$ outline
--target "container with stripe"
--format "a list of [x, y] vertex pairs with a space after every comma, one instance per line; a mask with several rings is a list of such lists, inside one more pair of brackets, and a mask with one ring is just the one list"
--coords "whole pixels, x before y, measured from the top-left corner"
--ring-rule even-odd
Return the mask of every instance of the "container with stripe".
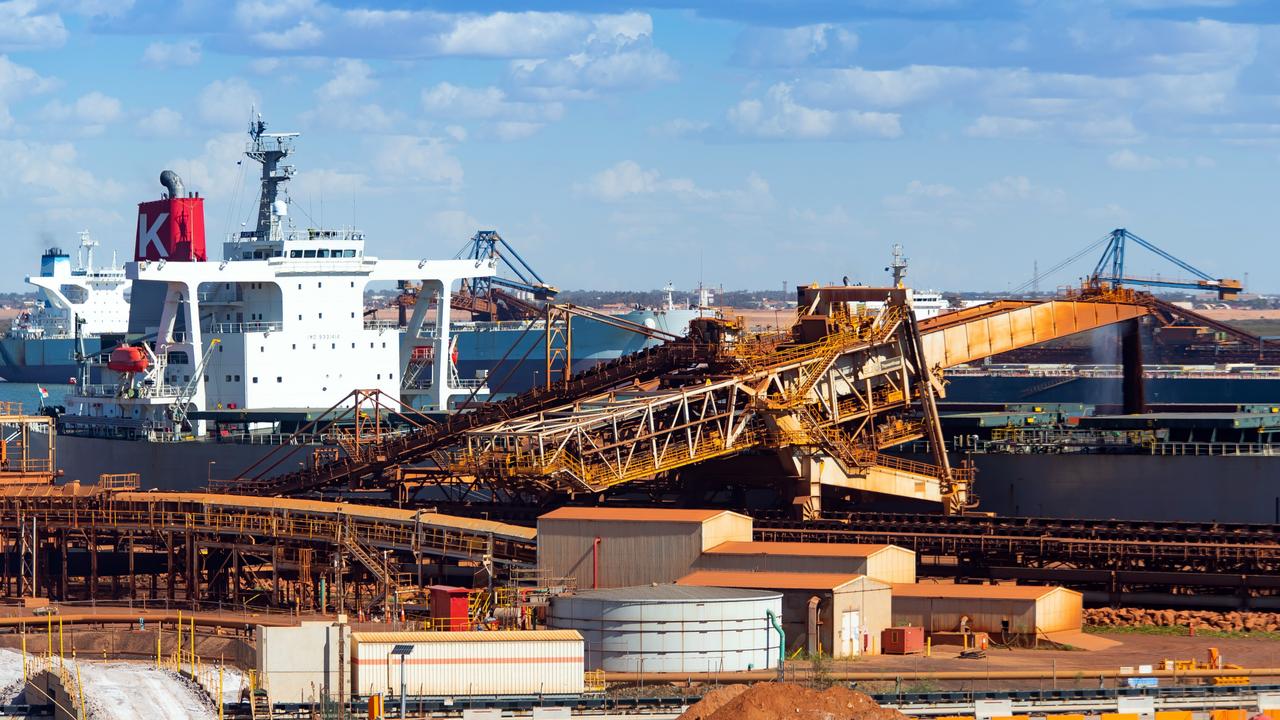
[[367, 696], [376, 693], [399, 695], [401, 683], [401, 662], [390, 653], [396, 645], [412, 645], [412, 650], [404, 659], [404, 679], [409, 696], [446, 697], [481, 695], [578, 695], [584, 690], [584, 645], [582, 636], [574, 630], [542, 631], [446, 632], [356, 632], [351, 635], [353, 643], [353, 685], [357, 694]]

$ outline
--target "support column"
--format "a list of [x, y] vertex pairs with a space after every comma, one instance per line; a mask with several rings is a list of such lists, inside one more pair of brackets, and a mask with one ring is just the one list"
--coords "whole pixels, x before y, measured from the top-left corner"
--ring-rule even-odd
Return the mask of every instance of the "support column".
[[1146, 411], [1140, 319], [1136, 318], [1123, 323], [1121, 344], [1122, 356], [1122, 380], [1123, 414], [1140, 414]]
[[86, 542], [88, 546], [89, 556], [89, 566], [88, 591], [91, 598], [98, 598], [98, 548], [96, 536], [96, 531], [90, 530], [87, 536]]

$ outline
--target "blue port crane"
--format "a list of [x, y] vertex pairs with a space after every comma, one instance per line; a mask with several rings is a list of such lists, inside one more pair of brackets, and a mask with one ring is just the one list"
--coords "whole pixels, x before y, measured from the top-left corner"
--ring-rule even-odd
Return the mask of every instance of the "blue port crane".
[[457, 258], [485, 261], [495, 257], [505, 274], [488, 277], [465, 279], [459, 292], [452, 297], [453, 308], [471, 312], [474, 320], [522, 320], [542, 316], [545, 303], [551, 301], [559, 292], [558, 288], [545, 282], [537, 272], [521, 257], [513, 247], [494, 230], [480, 230], [458, 252]]
[[[1106, 283], [1113, 287], [1132, 285], [1213, 291], [1223, 300], [1235, 299], [1243, 288], [1240, 280], [1225, 278], [1215, 278], [1124, 228], [1118, 228], [1111, 231], [1102, 256], [1098, 261], [1090, 278], [1093, 284]], [[1196, 278], [1189, 280], [1171, 280], [1160, 278], [1145, 278], [1128, 276], [1125, 272], [1126, 247], [1130, 241], [1179, 267]]]

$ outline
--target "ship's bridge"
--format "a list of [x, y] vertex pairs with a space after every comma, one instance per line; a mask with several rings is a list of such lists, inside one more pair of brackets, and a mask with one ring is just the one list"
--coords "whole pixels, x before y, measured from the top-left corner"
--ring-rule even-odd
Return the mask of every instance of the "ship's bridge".
[[269, 258], [310, 259], [362, 258], [364, 254], [365, 235], [361, 232], [353, 229], [312, 229], [302, 231], [291, 231], [284, 233], [277, 239], [263, 239], [257, 231], [244, 231], [227, 239], [223, 246], [223, 257], [225, 261], [271, 259]]

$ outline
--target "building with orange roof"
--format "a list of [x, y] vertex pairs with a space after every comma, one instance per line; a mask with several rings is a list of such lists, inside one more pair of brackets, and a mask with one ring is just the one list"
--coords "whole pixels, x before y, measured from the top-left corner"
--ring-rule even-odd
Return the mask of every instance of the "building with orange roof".
[[916, 554], [913, 550], [886, 544], [795, 542], [751, 542], [729, 541], [709, 549], [699, 559], [695, 567], [706, 570], [740, 570], [760, 572], [799, 572], [852, 574], [865, 575], [885, 583], [914, 583], [916, 579]]
[[676, 584], [688, 586], [735, 588], [770, 590], [782, 593], [782, 623], [786, 633], [788, 654], [800, 651], [840, 658], [880, 653], [881, 632], [891, 624], [892, 604], [890, 585], [860, 574], [801, 572], [760, 572], [729, 570], [698, 570], [679, 579]]
[[657, 508], [565, 507], [544, 514], [538, 518], [538, 569], [545, 578], [568, 578], [580, 589], [623, 587], [673, 582], [689, 572], [704, 551], [726, 542], [751, 540], [753, 525], [751, 517], [730, 511]]

